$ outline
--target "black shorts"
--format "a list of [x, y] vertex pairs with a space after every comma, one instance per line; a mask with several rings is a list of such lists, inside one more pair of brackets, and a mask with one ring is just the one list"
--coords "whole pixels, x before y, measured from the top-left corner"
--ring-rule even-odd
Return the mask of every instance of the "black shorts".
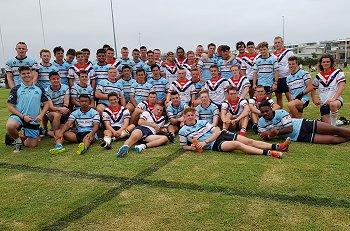
[[305, 101], [307, 102], [303, 103], [303, 107], [300, 109], [297, 108], [297, 109], [299, 113], [303, 113], [303, 109], [307, 107], [309, 105], [309, 101]]
[[230, 132], [226, 130], [222, 130], [220, 134], [215, 141], [212, 147], [212, 150], [215, 151], [222, 151], [221, 146], [225, 141], [229, 141], [236, 140], [237, 138], [237, 134], [235, 133]]
[[253, 80], [249, 80], [250, 84], [250, 87], [248, 88], [252, 88], [253, 86]]
[[77, 140], [80, 144], [81, 143], [86, 135], [90, 133], [91, 132], [77, 132], [76, 135]]
[[299, 142], [306, 142], [313, 143], [317, 128], [317, 121], [315, 120], [311, 120], [303, 119], [302, 123], [297, 140]]
[[116, 126], [112, 126], [112, 128], [116, 131], [117, 131], [122, 127]]
[[286, 78], [279, 78], [276, 91], [274, 92], [279, 93], [284, 93], [289, 92], [289, 90], [288, 86], [286, 82]]
[[140, 125], [138, 126], [136, 126], [134, 130], [139, 129], [142, 133], [142, 139], [144, 140], [146, 138], [151, 135], [154, 135], [154, 133], [147, 127]]
[[60, 120], [60, 124], [64, 124], [68, 121], [69, 115], [65, 114], [62, 114]]
[[[327, 104], [325, 104], [321, 106], [320, 109], [321, 116], [327, 115], [330, 114], [330, 106]], [[341, 106], [339, 109], [343, 106], [343, 104], [340, 100]]]
[[265, 94], [266, 95], [272, 94], [272, 87], [268, 86], [264, 86]]

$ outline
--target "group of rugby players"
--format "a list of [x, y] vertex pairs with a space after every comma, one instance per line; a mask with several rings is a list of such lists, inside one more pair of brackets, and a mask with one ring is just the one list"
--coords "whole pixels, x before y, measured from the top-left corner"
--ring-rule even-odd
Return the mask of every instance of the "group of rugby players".
[[[175, 137], [178, 133], [181, 146], [186, 150], [201, 151], [205, 149], [229, 152], [235, 150], [239, 150], [248, 154], [263, 155], [282, 158], [282, 152], [287, 151], [290, 141], [336, 144], [350, 140], [350, 129], [335, 127], [339, 110], [344, 102], [341, 95], [345, 88], [346, 81], [343, 71], [335, 68], [334, 58], [326, 53], [319, 60], [319, 73], [313, 81], [309, 73], [299, 67], [297, 58], [292, 51], [284, 48], [282, 38], [277, 36], [274, 40], [275, 51], [270, 54], [267, 42], [262, 42], [257, 45], [250, 41], [246, 44], [242, 42], [236, 43], [237, 55], [231, 55], [229, 46], [210, 43], [205, 53], [203, 45], [198, 45], [195, 52], [178, 47], [175, 53], [167, 51], [165, 60], [161, 59], [160, 49], [148, 50], [143, 46], [132, 51], [132, 59], [129, 59], [129, 51], [127, 47], [121, 48], [121, 57], [117, 59], [113, 48], [107, 45], [96, 51], [96, 61], [89, 61], [90, 50], [85, 48], [80, 51], [69, 49], [64, 58], [64, 49], [58, 46], [53, 49], [54, 61], [51, 63], [51, 51], [44, 49], [40, 51], [40, 64], [26, 56], [28, 46], [22, 41], [16, 45], [17, 56], [6, 63], [7, 80], [11, 89], [8, 100], [8, 108], [11, 114], [6, 125], [6, 144], [15, 143], [15, 152], [19, 152], [23, 145], [27, 147], [36, 147], [41, 136], [52, 136], [56, 145], [50, 151], [51, 155], [65, 152], [64, 141], [79, 143], [77, 154], [83, 154], [96, 139], [104, 149], [111, 149], [111, 142], [125, 138], [124, 143], [116, 153], [116, 157], [124, 157], [133, 145], [136, 152], [176, 141]], [[315, 105], [320, 105], [321, 121], [302, 119], [303, 109], [309, 105], [309, 92]], [[286, 140], [282, 143], [272, 144], [247, 138], [246, 133], [248, 126], [265, 140], [280, 136]], [[287, 97], [289, 113], [283, 109], [283, 93]], [[276, 104], [272, 99], [273, 92], [276, 97]], [[21, 127], [24, 132], [20, 135]]]

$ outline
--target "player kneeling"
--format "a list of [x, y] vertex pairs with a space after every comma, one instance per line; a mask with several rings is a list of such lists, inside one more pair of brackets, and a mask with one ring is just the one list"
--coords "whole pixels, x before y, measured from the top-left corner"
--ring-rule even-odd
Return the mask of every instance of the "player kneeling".
[[130, 123], [130, 113], [128, 109], [123, 106], [119, 104], [119, 98], [117, 92], [112, 92], [108, 94], [108, 99], [110, 106], [104, 109], [102, 116], [103, 120], [106, 130], [104, 130], [104, 138], [99, 140], [100, 146], [107, 149], [111, 149], [111, 142], [114, 140], [123, 138], [129, 136], [131, 132], [136, 126]]
[[[65, 149], [62, 144], [63, 144], [64, 140], [75, 143], [79, 143], [77, 154], [80, 155], [85, 153], [91, 144], [95, 139], [96, 132], [98, 131], [100, 119], [99, 113], [94, 109], [90, 107], [91, 101], [89, 95], [83, 94], [79, 96], [79, 100], [80, 108], [76, 110], [71, 113], [66, 124], [62, 128], [55, 132], [55, 147], [49, 151], [52, 154], [57, 154], [65, 151]], [[68, 131], [71, 126], [75, 121], [77, 132]]]
[[239, 150], [248, 154], [272, 156], [278, 158], [282, 158], [282, 151], [287, 151], [289, 144], [289, 139], [280, 144], [272, 144], [247, 138], [225, 130], [220, 131], [219, 127], [215, 127], [207, 121], [201, 120], [196, 121], [195, 108], [186, 108], [184, 111], [184, 115], [185, 125], [179, 130], [180, 144], [184, 150], [199, 150], [204, 149], [225, 152], [231, 152], [235, 150]]
[[162, 132], [162, 128], [164, 127], [165, 119], [163, 115], [163, 106], [156, 104], [152, 111], [146, 111], [142, 113], [138, 122], [139, 125], [133, 130], [129, 138], [125, 141], [123, 146], [119, 150], [116, 154], [116, 157], [121, 157], [125, 156], [128, 152], [131, 146], [140, 140], [146, 143], [137, 145], [134, 148], [136, 152], [140, 152], [145, 149], [160, 146], [166, 144], [168, 140], [167, 136], [163, 135], [157, 135]]

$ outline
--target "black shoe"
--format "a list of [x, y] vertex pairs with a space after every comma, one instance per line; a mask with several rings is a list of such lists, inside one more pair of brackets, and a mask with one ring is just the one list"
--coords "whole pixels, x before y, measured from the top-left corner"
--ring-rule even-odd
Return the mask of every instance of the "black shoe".
[[15, 140], [7, 133], [6, 132], [5, 139], [5, 145], [12, 145], [13, 144]]
[[339, 120], [343, 122], [344, 126], [345, 125], [349, 124], [350, 121], [348, 120], [346, 120], [348, 119], [342, 116], [338, 118], [340, 119]]
[[175, 143], [176, 141], [175, 137], [174, 136], [171, 132], [168, 131], [166, 134], [166, 135], [168, 139], [171, 143]]

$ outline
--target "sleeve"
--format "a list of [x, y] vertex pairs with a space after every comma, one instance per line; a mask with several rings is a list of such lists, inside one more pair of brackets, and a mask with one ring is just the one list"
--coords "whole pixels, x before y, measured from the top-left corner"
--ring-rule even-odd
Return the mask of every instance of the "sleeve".
[[196, 116], [196, 120], [197, 120], [201, 119], [199, 117], [199, 110], [198, 112], [199, 109], [197, 105], [195, 114]]
[[50, 99], [48, 99], [46, 94], [45, 89], [39, 86], [39, 87], [41, 90], [42, 91], [41, 96], [41, 102], [44, 103], [42, 102], [46, 102]]
[[18, 85], [14, 87], [13, 87], [10, 92], [8, 98], [8, 103], [10, 103], [14, 105], [18, 104], [17, 103], [17, 92], [19, 88], [19, 85]]
[[77, 120], [76, 119], [75, 114], [73, 113], [71, 113], [68, 119], [68, 120], [73, 121]]
[[144, 102], [142, 101], [137, 105], [137, 109], [138, 108], [142, 110], [146, 110], [146, 106]]
[[67, 87], [65, 91], [64, 95], [70, 95], [70, 90], [68, 86]]
[[340, 71], [337, 76], [337, 79], [336, 80], [338, 84], [342, 82], [346, 82], [345, 76], [343, 71]]
[[304, 83], [311, 81], [311, 76], [307, 71], [303, 76]]
[[317, 76], [316, 76], [314, 80], [313, 81], [312, 86], [313, 84], [314, 89], [318, 89], [319, 85], [319, 80]]
[[75, 75], [74, 67], [70, 67], [68, 70], [68, 78], [73, 79], [74, 79], [74, 73]]
[[6, 62], [6, 64], [5, 69], [6, 73], [13, 73], [12, 66], [11, 65], [11, 61], [10, 60]]
[[71, 97], [76, 98], [77, 98], [77, 94], [78, 96], [77, 91], [74, 87], [72, 89], [71, 87], [70, 94], [71, 92]]
[[182, 128], [181, 130], [180, 128], [179, 135], [180, 146], [184, 146], [188, 144], [188, 141], [186, 137], [186, 133], [185, 135]]
[[224, 83], [223, 81], [224, 90], [226, 93], [228, 86], [229, 88], [230, 84], [229, 81], [225, 79]]
[[130, 112], [126, 107], [125, 110], [123, 114], [123, 119], [130, 118], [131, 118]]
[[213, 118], [219, 118], [219, 110], [217, 106], [215, 105], [214, 104]]
[[96, 78], [96, 74], [95, 70], [91, 67], [90, 66], [89, 73], [90, 80], [92, 80]]
[[131, 84], [130, 91], [129, 95], [132, 96], [136, 95], [135, 94], [135, 84], [133, 84], [135, 83]]
[[240, 62], [241, 68], [241, 70], [246, 70], [247, 69], [247, 65], [245, 61], [246, 60], [240, 59], [241, 64]]
[[105, 110], [102, 114], [102, 120], [105, 121], [110, 121], [110, 116]]
[[271, 108], [274, 104], [274, 100], [272, 99], [268, 99], [269, 104], [270, 102]]
[[283, 112], [281, 116], [282, 118], [280, 119], [283, 126], [283, 127], [287, 127], [292, 126], [292, 119], [289, 113], [288, 112], [283, 110]]
[[191, 96], [192, 94], [196, 94], [196, 90], [194, 84], [191, 84], [190, 88], [190, 92]]
[[247, 77], [244, 77], [243, 83], [243, 87], [250, 87], [250, 83]]
[[253, 67], [253, 72], [256, 73], [258, 72], [258, 67], [255, 61]]
[[142, 119], [146, 121], [148, 121], [148, 119], [150, 116], [149, 112], [148, 111], [144, 111], [140, 116], [140, 119]]
[[227, 102], [223, 102], [221, 106], [221, 109], [224, 110], [228, 111], [229, 110], [229, 106]]
[[248, 101], [245, 99], [241, 99], [239, 105], [240, 103], [240, 105], [243, 109], [247, 104], [248, 106]]
[[169, 119], [174, 118], [175, 118], [175, 116], [172, 110], [171, 109], [171, 105], [169, 105], [166, 110], [166, 112], [168, 116]]
[[33, 61], [32, 67], [31, 65], [32, 71], [38, 71], [39, 67], [38, 69], [38, 64], [35, 60], [31, 60]]
[[279, 64], [276, 58], [274, 60], [273, 67], [273, 71], [274, 73], [279, 70]]
[[211, 132], [214, 127], [212, 124], [206, 121], [205, 122], [205, 123], [207, 131]]
[[255, 105], [256, 102], [255, 99], [251, 98], [249, 100], [249, 104], [251, 104]]
[[264, 119], [262, 116], [258, 121], [258, 133], [262, 133], [268, 131], [267, 126], [266, 127], [264, 123]]
[[97, 111], [93, 118], [93, 122], [98, 123], [100, 123], [100, 116], [98, 112]]
[[97, 84], [96, 89], [96, 91], [98, 91], [102, 93], [103, 91], [103, 86], [99, 84]]

